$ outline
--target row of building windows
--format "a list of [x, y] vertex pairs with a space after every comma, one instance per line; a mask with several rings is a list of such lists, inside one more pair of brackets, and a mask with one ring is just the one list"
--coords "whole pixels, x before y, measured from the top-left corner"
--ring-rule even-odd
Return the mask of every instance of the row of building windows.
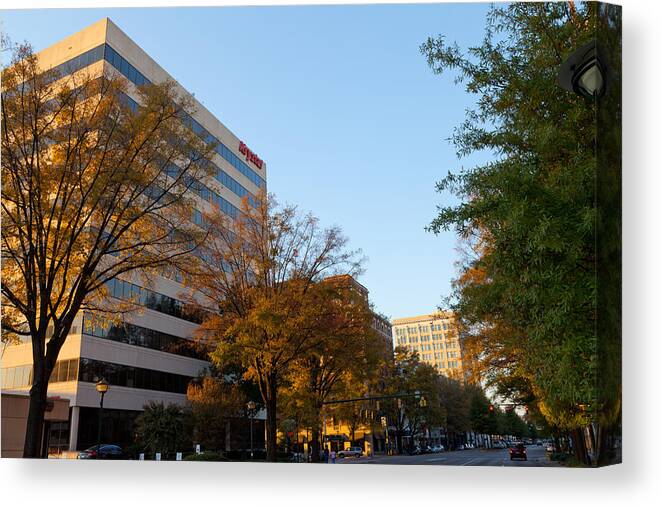
[[52, 69], [53, 72], [51, 80], [55, 80], [67, 75], [72, 74], [104, 58], [104, 45], [102, 44], [65, 62], [57, 66]]
[[[187, 176], [182, 183], [190, 188], [190, 189], [204, 200], [218, 206], [222, 212], [235, 219], [240, 215], [241, 211], [235, 206], [201, 182], [193, 180], [191, 176]], [[248, 200], [253, 207], [256, 206], [257, 199], [226, 173], [216, 166], [213, 162], [209, 162], [213, 167], [213, 173], [215, 178], [241, 198], [248, 194]], [[183, 170], [177, 165], [171, 162], [165, 166], [164, 172], [169, 176], [176, 179]], [[123, 95], [124, 99], [132, 110], [137, 110], [138, 103], [127, 95]], [[156, 186], [153, 190], [154, 198], [160, 195], [164, 191]]]
[[182, 319], [199, 324], [203, 321], [204, 315], [200, 312], [191, 310], [186, 304], [179, 300], [136, 285], [119, 279], [112, 279], [106, 283], [110, 295], [118, 299], [131, 300], [140, 305], [153, 310]]
[[[429, 341], [428, 339], [424, 339], [416, 337], [410, 337], [408, 338], [398, 338], [397, 341], [398, 345], [415, 344], [419, 342], [423, 343]], [[460, 343], [456, 340], [451, 341], [446, 341], [445, 344], [445, 348], [449, 349], [452, 348], [458, 348]], [[441, 341], [431, 343], [434, 349], [443, 349], [443, 342]]]
[[[32, 365], [23, 365], [15, 367], [2, 368], [1, 372], [0, 385], [5, 389], [28, 387], [32, 385], [33, 377], [33, 369]], [[48, 383], [53, 383], [73, 381], [77, 380], [78, 374], [78, 359], [70, 359], [68, 360], [61, 360], [56, 362]]]
[[[211, 134], [198, 122], [193, 118], [186, 114], [184, 121], [200, 138], [209, 143], [217, 145], [216, 152], [258, 187], [263, 189], [267, 186], [264, 179], [252, 169], [217, 138]], [[124, 58], [110, 46], [106, 44], [104, 58], [114, 67], [130, 81], [139, 86], [146, 83], [150, 83], [150, 81], [136, 69]]]
[[[138, 86], [150, 83], [148, 79], [108, 44], [103, 44], [54, 67], [53, 79], [76, 72], [81, 69], [103, 59], [109, 63], [130, 81]], [[193, 118], [187, 115], [185, 121], [197, 135], [206, 141], [217, 145], [217, 153], [251, 181], [260, 188], [266, 188], [265, 180], [215, 137], [208, 132]], [[217, 178], [220, 182], [242, 198], [248, 192], [245, 188], [224, 172], [218, 173]]]
[[[428, 337], [430, 332], [430, 326], [421, 326], [419, 327], [395, 328], [395, 335], [399, 337], [404, 337], [408, 335], [416, 335], [420, 334]], [[448, 327], [446, 323], [442, 325], [431, 325], [431, 331], [448, 331]], [[432, 335], [435, 339], [439, 339], [444, 335], [441, 333], [432, 333]]]
[[[161, 371], [135, 367], [84, 358], [57, 361], [48, 383], [66, 382], [70, 381], [95, 382], [102, 378], [112, 385], [184, 394], [192, 377]], [[0, 381], [3, 389], [27, 387], [32, 386], [33, 372], [32, 365], [23, 365], [15, 367], [2, 368]]]
[[[429, 345], [423, 345], [418, 348], [414, 347], [409, 347], [409, 350], [414, 351], [425, 352], [437, 349], [432, 349]], [[460, 357], [457, 351], [447, 351], [447, 358], [456, 358]], [[434, 359], [441, 359], [445, 357], [443, 352], [434, 352]], [[422, 354], [423, 360], [425, 354]]]
[[151, 349], [187, 357], [205, 360], [207, 355], [197, 348], [192, 340], [128, 323], [116, 324], [98, 317], [93, 319], [88, 313], [83, 316], [83, 332], [89, 335], [127, 344]]
[[189, 383], [192, 377], [177, 374], [101, 361], [81, 357], [79, 371], [79, 382], [96, 382], [102, 377], [111, 385], [185, 394]]

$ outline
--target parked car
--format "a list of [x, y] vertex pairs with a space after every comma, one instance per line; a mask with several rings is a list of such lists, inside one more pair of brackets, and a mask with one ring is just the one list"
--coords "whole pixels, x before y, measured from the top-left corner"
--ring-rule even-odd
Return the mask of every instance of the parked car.
[[500, 441], [496, 442], [494, 442], [492, 447], [496, 449], [503, 449], [507, 448], [506, 444], [504, 442]]
[[442, 452], [445, 450], [444, 446], [439, 444], [439, 445], [432, 446], [432, 453], [437, 453]]
[[527, 453], [525, 445], [522, 443], [517, 443], [511, 446], [509, 450], [510, 460], [512, 460], [515, 458], [527, 460]]
[[343, 458], [351, 456], [357, 458], [362, 456], [363, 452], [362, 448], [360, 447], [350, 447], [350, 448], [342, 450], [340, 450], [337, 454], [338, 458]]
[[125, 451], [119, 446], [111, 444], [102, 444], [93, 446], [83, 451], [80, 451], [78, 455], [78, 459], [95, 459], [120, 460], [122, 459], [127, 460], [133, 458], [131, 454]]
[[556, 452], [556, 448], [554, 443], [551, 442], [546, 445], [546, 452], [551, 453], [552, 453]]

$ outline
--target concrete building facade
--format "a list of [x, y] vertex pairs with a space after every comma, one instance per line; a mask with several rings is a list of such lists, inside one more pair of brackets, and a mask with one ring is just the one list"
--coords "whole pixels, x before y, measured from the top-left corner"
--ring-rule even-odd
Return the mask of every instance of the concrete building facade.
[[[117, 298], [140, 294], [144, 304], [142, 311], [126, 316], [124, 325], [100, 326], [84, 313], [78, 316], [64, 345], [50, 381], [48, 395], [69, 400], [70, 408], [69, 418], [58, 427], [57, 450], [81, 450], [97, 442], [99, 396], [95, 389], [95, 381], [103, 376], [111, 385], [104, 401], [103, 441], [123, 444], [132, 441], [134, 420], [148, 401], [181, 404], [185, 403], [187, 382], [207, 367], [208, 363], [190, 344], [190, 339], [199, 322], [186, 314], [180, 295], [186, 289], [174, 279], [159, 276], [149, 289], [140, 286], [139, 279], [126, 276], [110, 284], [110, 293]], [[151, 82], [156, 83], [175, 80], [110, 20], [106, 18], [36, 54], [42, 69], [57, 68], [63, 76], [85, 72], [92, 76], [114, 74], [127, 80], [127, 94], [133, 101], [140, 101], [136, 86]], [[191, 221], [201, 220], [201, 213], [216, 205], [227, 215], [235, 218], [246, 195], [250, 201], [266, 186], [266, 163], [200, 103], [194, 100], [195, 110], [189, 126], [202, 138], [218, 144], [212, 159], [216, 173], [206, 182], [205, 191], [194, 196], [196, 204], [191, 213]], [[2, 357], [1, 389], [26, 394], [30, 389], [32, 353], [30, 342], [8, 347]], [[176, 85], [181, 95], [192, 96], [180, 86]]]
[[448, 377], [459, 379], [464, 379], [464, 369], [460, 336], [457, 329], [455, 317], [451, 312], [440, 312], [438, 313], [393, 319], [392, 328], [393, 347], [401, 347], [418, 353], [420, 360], [433, 366], [442, 374]]

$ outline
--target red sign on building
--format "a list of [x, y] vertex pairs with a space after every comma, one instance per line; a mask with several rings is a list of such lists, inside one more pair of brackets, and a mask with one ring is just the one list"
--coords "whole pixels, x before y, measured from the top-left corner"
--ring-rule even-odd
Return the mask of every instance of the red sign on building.
[[260, 169], [262, 169], [263, 165], [262, 159], [258, 157], [255, 153], [250, 150], [245, 143], [241, 141], [240, 143], [239, 150], [241, 154], [245, 155], [246, 161], [250, 161], [252, 163]]

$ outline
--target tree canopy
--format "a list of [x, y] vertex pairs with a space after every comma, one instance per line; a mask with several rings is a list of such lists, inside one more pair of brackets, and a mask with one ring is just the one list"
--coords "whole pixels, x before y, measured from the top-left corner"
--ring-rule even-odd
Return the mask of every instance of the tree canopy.
[[440, 37], [429, 39], [420, 47], [434, 73], [455, 72], [455, 81], [476, 97], [476, 104], [450, 138], [460, 157], [484, 151], [494, 154], [490, 162], [450, 173], [436, 185], [439, 192], [449, 191], [462, 199], [459, 205], [442, 206], [428, 228], [433, 233], [454, 228], [465, 247], [466, 254], [454, 285], [454, 309], [460, 317], [476, 375], [516, 401], [534, 402], [550, 425], [567, 431], [585, 427], [593, 421], [612, 426], [616, 421], [619, 402], [610, 398], [610, 409], [598, 397], [597, 276], [596, 231], [602, 210], [596, 205], [597, 163], [595, 148], [597, 103], [566, 92], [557, 85], [557, 70], [567, 55], [595, 37], [598, 21], [597, 4], [554, 3], [519, 3], [491, 7], [483, 42], [464, 51]]

